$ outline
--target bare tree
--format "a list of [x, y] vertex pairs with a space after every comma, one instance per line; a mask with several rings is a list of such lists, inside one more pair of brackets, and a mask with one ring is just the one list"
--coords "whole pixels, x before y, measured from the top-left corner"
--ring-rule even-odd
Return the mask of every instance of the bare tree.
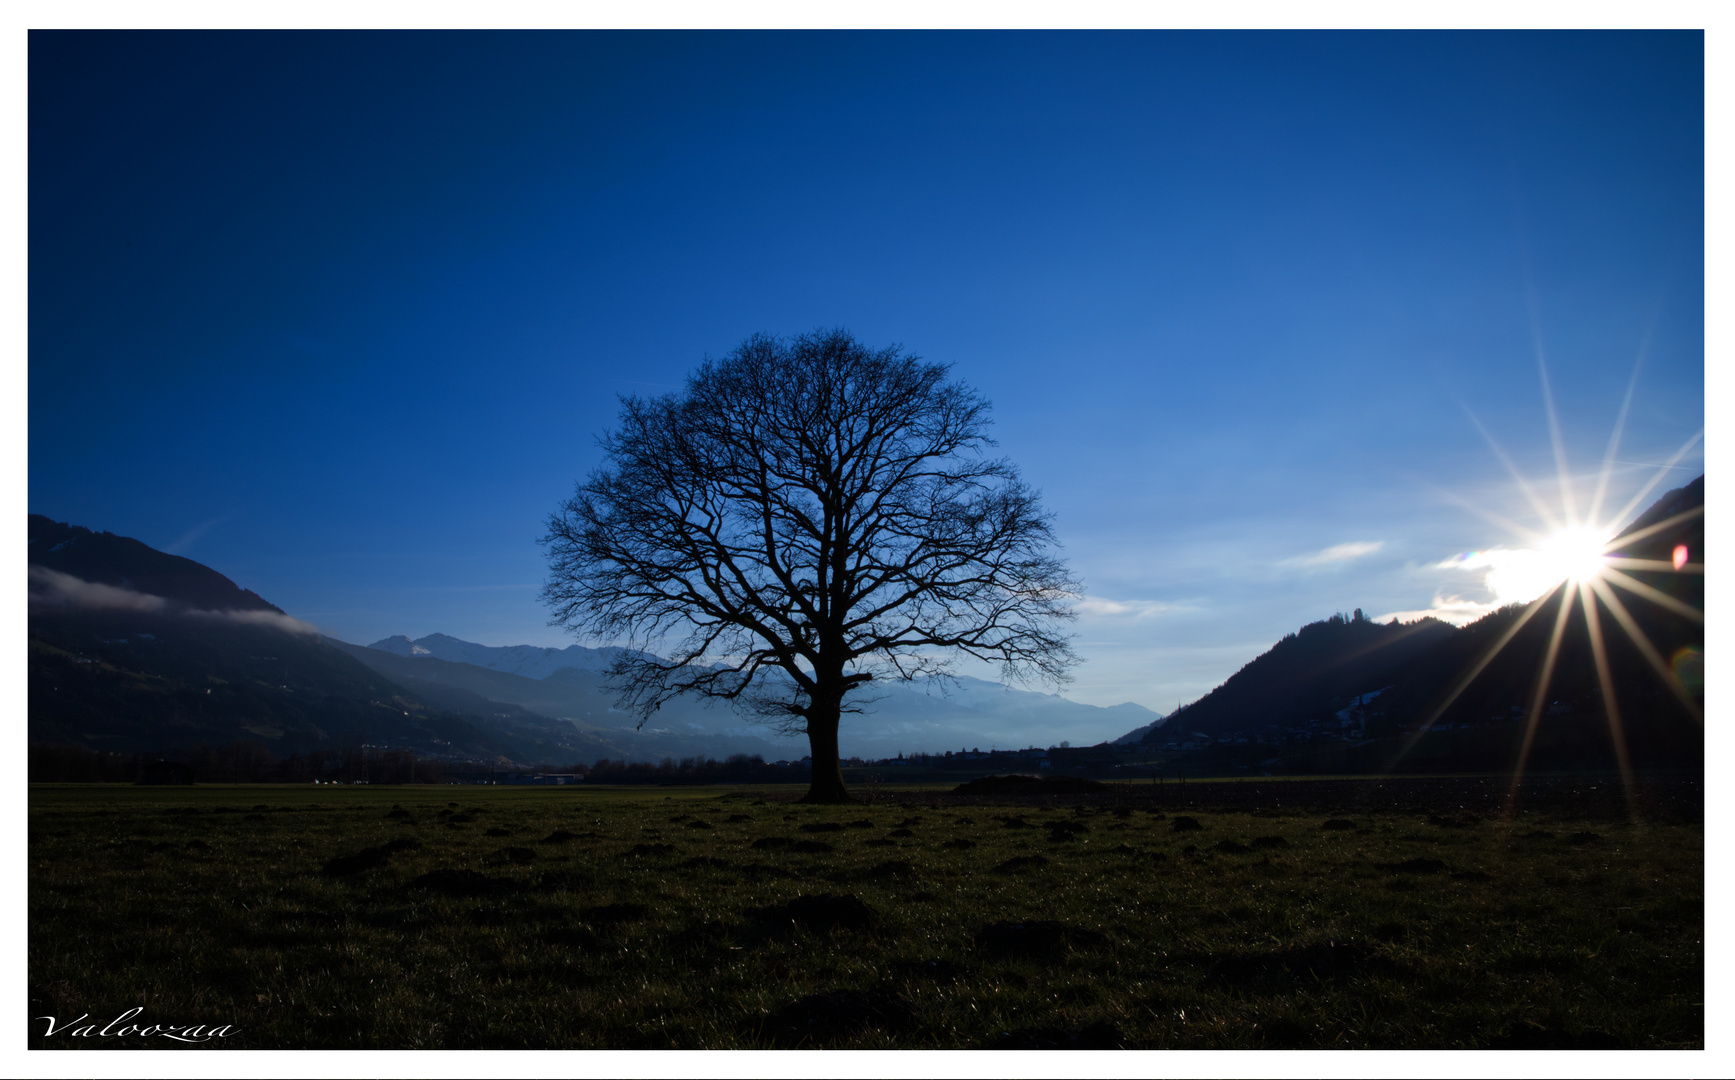
[[644, 720], [680, 693], [728, 699], [810, 741], [813, 770], [807, 802], [848, 801], [839, 764], [839, 718], [862, 708], [850, 695], [875, 678], [943, 675], [960, 653], [998, 663], [1007, 679], [1062, 684], [1076, 659], [1060, 629], [1080, 588], [1055, 556], [1049, 518], [1009, 461], [986, 456], [989, 404], [964, 384], [945, 381], [948, 369], [891, 348], [871, 352], [843, 330], [783, 339], [755, 335], [722, 361], [705, 360], [680, 395], [624, 399], [619, 429], [601, 439], [607, 460], [549, 520], [544, 542], [552, 571], [542, 594], [559, 624], [594, 637], [633, 645], [611, 668], [611, 684]]

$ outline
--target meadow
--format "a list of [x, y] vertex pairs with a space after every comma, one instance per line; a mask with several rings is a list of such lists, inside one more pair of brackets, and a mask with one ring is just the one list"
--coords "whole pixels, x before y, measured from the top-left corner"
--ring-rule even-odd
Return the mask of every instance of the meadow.
[[[1646, 810], [1634, 818], [1614, 782], [1567, 778], [1528, 785], [1520, 811], [1502, 812], [1499, 781], [1369, 781], [1209, 784], [996, 798], [880, 787], [864, 805], [813, 808], [793, 802], [801, 789], [33, 785], [30, 792], [29, 980], [32, 1048], [1350, 1048], [1697, 1048], [1703, 1045], [1703, 793], [1696, 780], [1648, 780]], [[131, 1026], [227, 1025], [221, 1038], [189, 1044]]]

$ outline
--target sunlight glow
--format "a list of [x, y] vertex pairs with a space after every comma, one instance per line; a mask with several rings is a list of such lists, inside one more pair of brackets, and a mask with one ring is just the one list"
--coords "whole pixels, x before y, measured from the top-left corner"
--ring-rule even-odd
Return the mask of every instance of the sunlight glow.
[[1462, 554], [1443, 561], [1440, 566], [1470, 571], [1485, 570], [1484, 585], [1493, 595], [1493, 603], [1487, 606], [1487, 610], [1515, 603], [1528, 603], [1547, 593], [1563, 582], [1574, 584], [1591, 581], [1601, 577], [1609, 564], [1605, 556], [1608, 530], [1582, 525], [1571, 525], [1557, 529], [1534, 547], [1517, 549], [1499, 548]]
[[[1629, 384], [1587, 513], [1580, 514], [1557, 420], [1545, 361], [1538, 341], [1537, 358], [1558, 475], [1559, 510], [1547, 505], [1474, 415], [1470, 417], [1544, 523], [1545, 535], [1508, 523], [1533, 546], [1468, 552], [1442, 561], [1439, 567], [1485, 572], [1484, 584], [1493, 595], [1492, 605], [1435, 595], [1434, 610], [1424, 613], [1446, 618], [1478, 608], [1490, 611], [1509, 604], [1525, 605], [1500, 636], [1461, 674], [1395, 756], [1392, 765], [1403, 759], [1488, 665], [1549, 600], [1557, 597], [1552, 632], [1534, 682], [1507, 803], [1511, 812], [1550, 691], [1563, 638], [1575, 607], [1581, 612], [1594, 664], [1601, 708], [1631, 811], [1633, 798], [1632, 764], [1602, 623], [1603, 609], [1694, 719], [1703, 725], [1703, 651], [1683, 647], [1667, 662], [1616, 593], [1617, 589], [1703, 624], [1704, 612], [1622, 571], [1703, 575], [1703, 563], [1692, 563], [1686, 545], [1676, 545], [1667, 561], [1611, 553], [1617, 528], [1686, 453], [1703, 438], [1703, 429], [1687, 441], [1622, 510], [1598, 523], [1633, 390]], [[1704, 514], [1701, 505], [1624, 534], [1617, 545], [1623, 548]], [[1493, 516], [1466, 502], [1485, 518]]]

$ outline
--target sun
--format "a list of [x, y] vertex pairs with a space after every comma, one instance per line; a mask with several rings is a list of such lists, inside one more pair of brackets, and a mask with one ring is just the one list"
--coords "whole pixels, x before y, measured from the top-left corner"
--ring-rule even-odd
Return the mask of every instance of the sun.
[[1601, 577], [1607, 565], [1606, 554], [1610, 530], [1586, 525], [1576, 525], [1561, 528], [1545, 539], [1537, 548], [1538, 568], [1547, 580], [1545, 588], [1564, 582], [1575, 584], [1588, 583]]

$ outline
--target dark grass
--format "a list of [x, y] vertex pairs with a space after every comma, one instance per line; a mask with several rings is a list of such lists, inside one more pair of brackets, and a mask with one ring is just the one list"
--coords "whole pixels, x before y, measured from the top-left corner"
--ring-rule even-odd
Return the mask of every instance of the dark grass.
[[[1538, 781], [1511, 819], [1471, 781], [1406, 782], [1368, 798], [1339, 781], [1189, 786], [1185, 802], [1122, 790], [1019, 803], [908, 791], [874, 805], [819, 808], [788, 804], [796, 792], [668, 789], [32, 787], [30, 798], [30, 1015], [107, 1020], [137, 1006], [145, 1023], [232, 1025], [228, 1048], [697, 1048], [814, 1046], [880, 1048], [1695, 1048], [1703, 1045], [1702, 831], [1692, 782], [1662, 779], [1643, 792], [1650, 816], [1629, 820], [1617, 783], [1589, 780]], [[51, 1037], [32, 1019], [31, 1047], [175, 1045], [165, 1039]]]

